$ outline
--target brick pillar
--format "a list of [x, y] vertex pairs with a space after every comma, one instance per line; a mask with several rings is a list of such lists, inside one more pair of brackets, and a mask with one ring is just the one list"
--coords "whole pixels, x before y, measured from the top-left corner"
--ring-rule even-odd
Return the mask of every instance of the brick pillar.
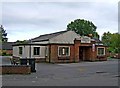
[[50, 63], [51, 51], [51, 45], [47, 45], [48, 50], [47, 48], [48, 52], [47, 50], [46, 62], [49, 62]]
[[74, 48], [75, 52], [75, 56], [74, 59], [75, 57], [75, 62], [79, 62], [79, 51], [80, 41], [75, 40], [74, 42], [74, 46], [75, 50]]
[[58, 50], [57, 45], [51, 45], [51, 55], [50, 60], [51, 58], [50, 62], [54, 63], [58, 61], [58, 51], [57, 53]]

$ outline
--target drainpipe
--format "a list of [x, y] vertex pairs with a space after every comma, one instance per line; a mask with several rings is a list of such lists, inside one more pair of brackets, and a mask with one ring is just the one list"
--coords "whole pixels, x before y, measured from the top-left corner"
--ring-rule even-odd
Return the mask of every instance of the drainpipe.
[[93, 42], [92, 46], [92, 50], [93, 54], [92, 57], [92, 61], [95, 61], [95, 44]]
[[31, 57], [31, 46], [30, 44], [29, 51], [29, 60]]
[[49, 45], [49, 64], [51, 61], [51, 45]]
[[23, 58], [27, 58], [26, 55], [25, 49], [26, 51], [25, 44], [24, 46], [24, 51]]
[[31, 57], [31, 41], [30, 39], [30, 44], [29, 55], [29, 60]]

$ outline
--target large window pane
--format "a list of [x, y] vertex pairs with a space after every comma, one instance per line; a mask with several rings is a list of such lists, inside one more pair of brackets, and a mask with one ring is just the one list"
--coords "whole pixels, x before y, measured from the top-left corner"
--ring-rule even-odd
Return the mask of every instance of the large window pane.
[[23, 49], [22, 47], [19, 47], [19, 54], [22, 55]]
[[40, 47], [34, 47], [34, 55], [40, 55]]
[[57, 55], [62, 56], [69, 56], [70, 52], [69, 47], [61, 47], [57, 48], [59, 49], [59, 54]]
[[105, 49], [103, 48], [98, 48], [98, 55], [101, 55], [99, 56], [104, 55], [105, 55]]

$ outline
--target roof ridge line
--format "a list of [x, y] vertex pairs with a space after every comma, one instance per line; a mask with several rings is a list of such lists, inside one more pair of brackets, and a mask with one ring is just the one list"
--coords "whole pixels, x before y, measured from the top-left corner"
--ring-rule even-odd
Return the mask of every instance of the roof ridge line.
[[[62, 34], [62, 32], [64, 32], [63, 33], [68, 31], [69, 30], [64, 30], [65, 31], [52, 32], [54, 33], [44, 34], [39, 36], [32, 39], [30, 40], [38, 39], [36, 38], [47, 36], [57, 34], [59, 35], [55, 35], [57, 36], [60, 35], [58, 33]], [[50, 37], [49, 39], [51, 39]]]

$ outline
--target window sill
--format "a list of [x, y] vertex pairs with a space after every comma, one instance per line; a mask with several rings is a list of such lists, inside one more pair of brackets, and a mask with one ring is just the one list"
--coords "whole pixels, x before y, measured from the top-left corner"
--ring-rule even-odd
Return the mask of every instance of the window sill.
[[70, 60], [70, 56], [58, 56], [58, 60]]
[[106, 56], [104, 55], [96, 55], [99, 57]]
[[104, 55], [98, 55], [97, 58], [104, 58], [106, 56]]
[[33, 57], [40, 57], [40, 55], [33, 55]]
[[71, 56], [65, 55], [60, 55], [57, 57], [69, 57]]

